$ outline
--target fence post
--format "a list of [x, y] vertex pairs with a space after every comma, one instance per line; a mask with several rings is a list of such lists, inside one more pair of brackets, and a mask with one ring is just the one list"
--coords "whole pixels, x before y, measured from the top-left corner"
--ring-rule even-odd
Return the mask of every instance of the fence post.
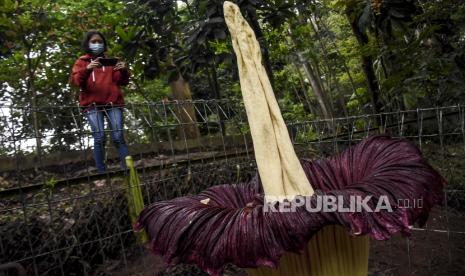
[[[140, 212], [141, 212], [144, 207], [144, 203], [140, 185], [140, 180], [137, 174], [137, 172], [134, 166], [134, 162], [131, 156], [126, 156], [125, 160], [129, 173], [126, 175], [125, 182], [127, 186], [127, 190], [126, 194], [128, 201], [128, 212], [131, 220], [131, 224], [134, 225]], [[137, 241], [141, 244], [143, 244], [148, 241], [147, 236], [145, 232], [135, 233]]]

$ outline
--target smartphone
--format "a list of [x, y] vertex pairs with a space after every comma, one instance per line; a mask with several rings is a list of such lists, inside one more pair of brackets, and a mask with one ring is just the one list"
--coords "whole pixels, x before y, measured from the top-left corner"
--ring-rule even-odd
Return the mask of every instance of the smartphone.
[[116, 58], [100, 58], [98, 61], [104, 66], [114, 66], [118, 63], [118, 59]]

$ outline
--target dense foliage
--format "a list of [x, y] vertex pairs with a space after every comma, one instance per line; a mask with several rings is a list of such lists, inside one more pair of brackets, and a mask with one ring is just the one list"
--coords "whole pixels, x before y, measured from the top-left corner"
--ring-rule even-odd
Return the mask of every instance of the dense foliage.
[[[462, 100], [465, 81], [465, 5], [462, 1], [386, 0], [272, 0], [236, 0], [261, 43], [264, 63], [284, 112], [285, 119], [296, 121], [377, 112], [384, 112], [430, 106], [456, 104]], [[222, 0], [164, 0], [84, 1], [2, 0], [0, 6], [0, 103], [34, 107], [45, 105], [76, 105], [75, 92], [69, 85], [69, 73], [74, 60], [81, 54], [80, 41], [84, 32], [89, 29], [99, 29], [108, 36], [110, 43], [109, 55], [123, 57], [130, 65], [133, 77], [130, 85], [126, 90], [126, 97], [131, 101], [157, 101], [163, 99], [178, 99], [241, 98], [236, 66], [228, 31], [223, 17]], [[29, 119], [35, 130], [46, 131], [52, 128], [44, 117], [34, 116]], [[190, 84], [191, 92], [174, 93], [169, 85], [180, 79]], [[62, 132], [72, 127], [63, 122], [56, 131]], [[73, 142], [71, 135], [68, 141], [52, 141], [58, 145]], [[15, 120], [26, 120], [22, 114], [12, 114]]]

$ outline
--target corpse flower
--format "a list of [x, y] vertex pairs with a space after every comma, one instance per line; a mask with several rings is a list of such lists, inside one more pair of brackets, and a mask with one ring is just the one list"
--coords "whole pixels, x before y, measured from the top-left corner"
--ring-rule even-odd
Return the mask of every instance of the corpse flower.
[[[137, 229], [145, 228], [151, 239], [151, 248], [154, 253], [163, 255], [167, 264], [194, 263], [212, 275], [218, 275], [226, 264], [232, 263], [240, 267], [249, 268], [262, 266], [277, 267], [280, 259], [285, 252], [303, 252], [310, 238], [326, 225], [340, 224], [352, 235], [368, 235], [377, 240], [384, 240], [399, 232], [408, 236], [415, 221], [424, 223], [432, 206], [442, 201], [442, 190], [446, 182], [433, 168], [426, 163], [417, 147], [405, 140], [391, 138], [387, 136], [373, 136], [331, 158], [314, 161], [303, 159], [301, 162], [306, 175], [314, 190], [320, 191], [307, 199], [315, 207], [317, 197], [323, 195], [341, 196], [346, 201], [352, 194], [363, 197], [371, 196], [374, 202], [382, 196], [387, 196], [392, 212], [384, 209], [378, 212], [316, 212], [308, 211], [305, 206], [298, 207], [294, 212], [264, 212], [264, 195], [258, 175], [250, 182], [237, 185], [220, 185], [208, 189], [198, 195], [182, 197], [171, 200], [154, 203], [143, 210], [136, 225]], [[399, 206], [399, 202], [419, 202], [423, 203], [416, 206]]]
[[[232, 44], [236, 54], [242, 93], [251, 133], [258, 173], [250, 182], [237, 185], [223, 185], [210, 188], [196, 196], [188, 196], [155, 203], [145, 208], [141, 213], [134, 228], [146, 230], [150, 238], [150, 247], [154, 253], [163, 255], [167, 264], [194, 263], [212, 275], [219, 275], [226, 264], [230, 263], [248, 269], [249, 274], [266, 276], [283, 275], [312, 275], [325, 276], [344, 275], [357, 276], [367, 275], [368, 263], [368, 237], [383, 241], [396, 233], [409, 234], [414, 222], [424, 223], [432, 206], [442, 201], [442, 190], [446, 182], [436, 171], [427, 164], [416, 147], [407, 141], [386, 136], [374, 136], [332, 158], [315, 161], [298, 159], [296, 155], [265, 70], [261, 62], [260, 47], [251, 28], [242, 16], [237, 5], [227, 1], [224, 4], [225, 19], [231, 34]], [[325, 198], [337, 198], [339, 208], [327, 210], [318, 207]], [[363, 206], [372, 208], [350, 208], [354, 198], [363, 199]], [[398, 205], [406, 203], [422, 202], [409, 206]], [[385, 208], [379, 209], [377, 203], [382, 202]]]

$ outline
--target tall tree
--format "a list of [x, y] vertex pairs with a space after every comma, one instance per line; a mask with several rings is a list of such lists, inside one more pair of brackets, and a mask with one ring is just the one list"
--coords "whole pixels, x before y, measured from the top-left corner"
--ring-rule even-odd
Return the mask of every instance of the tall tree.
[[[368, 90], [371, 97], [372, 111], [377, 114], [381, 112], [382, 106], [380, 95], [379, 83], [374, 70], [373, 63], [374, 59], [372, 55], [363, 50], [363, 48], [368, 46], [369, 39], [367, 34], [361, 25], [361, 17], [363, 13], [363, 6], [358, 0], [354, 0], [347, 3], [346, 4], [345, 12], [349, 21], [352, 31], [362, 49], [362, 68], [366, 78]], [[371, 6], [366, 6], [369, 8]]]

